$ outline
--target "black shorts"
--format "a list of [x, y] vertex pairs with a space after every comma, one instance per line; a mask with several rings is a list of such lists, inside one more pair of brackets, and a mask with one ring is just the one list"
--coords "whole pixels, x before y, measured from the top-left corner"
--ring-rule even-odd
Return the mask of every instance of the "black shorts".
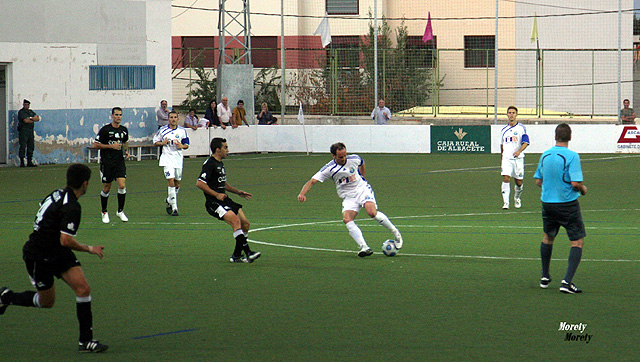
[[81, 266], [81, 264], [76, 258], [75, 254], [69, 250], [68, 253], [59, 254], [53, 261], [37, 260], [31, 259], [25, 256], [22, 258], [24, 259], [27, 271], [34, 286], [38, 291], [47, 290], [53, 287], [54, 283], [54, 276], [59, 279], [61, 278], [63, 273], [75, 266]]
[[233, 211], [237, 215], [239, 211], [243, 206], [233, 201], [228, 197], [221, 201], [211, 201], [207, 200], [205, 204], [205, 208], [210, 215], [220, 220], [224, 220], [224, 215], [229, 211]]
[[101, 163], [100, 166], [101, 179], [103, 183], [110, 183], [119, 178], [126, 178], [126, 166], [124, 160], [113, 163]]
[[543, 232], [554, 238], [555, 238], [559, 231], [560, 226], [565, 227], [569, 240], [572, 241], [582, 239], [586, 236], [586, 232], [582, 218], [578, 200], [566, 203], [542, 203]]

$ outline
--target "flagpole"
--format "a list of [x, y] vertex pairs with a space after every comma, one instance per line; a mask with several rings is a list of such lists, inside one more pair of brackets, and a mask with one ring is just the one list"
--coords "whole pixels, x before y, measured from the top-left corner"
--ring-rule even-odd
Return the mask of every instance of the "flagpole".
[[374, 40], [373, 38], [374, 46], [374, 107], [377, 106], [378, 101], [379, 97], [378, 82], [378, 38], [377, 15], [377, 0], [374, 0]]
[[306, 154], [309, 155], [308, 143], [307, 139], [305, 123], [306, 123], [304, 119], [303, 108], [301, 100], [299, 103], [300, 105], [298, 115], [298, 121], [302, 124], [303, 128], [303, 132], [305, 141], [305, 144]]
[[306, 155], [308, 156], [309, 154], [309, 150], [308, 145], [306, 132], [305, 123], [303, 123], [303, 130], [305, 142]]
[[495, 39], [494, 37], [495, 46], [494, 53], [495, 51], [494, 60], [494, 124], [497, 124], [498, 110], [498, 58], [499, 40], [498, 36], [499, 22], [499, 0], [496, 0], [495, 5]]

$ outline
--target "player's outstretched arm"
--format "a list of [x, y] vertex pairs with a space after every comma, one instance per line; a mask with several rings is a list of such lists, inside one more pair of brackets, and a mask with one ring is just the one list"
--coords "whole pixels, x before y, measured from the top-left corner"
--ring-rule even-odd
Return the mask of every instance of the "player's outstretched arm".
[[304, 185], [297, 198], [299, 202], [303, 202], [306, 201], [306, 194], [310, 189], [310, 188], [318, 182], [318, 180], [312, 178]]
[[91, 246], [80, 243], [72, 236], [64, 233], [61, 233], [60, 241], [61, 245], [68, 248], [76, 251], [87, 252], [96, 255], [102, 259], [104, 255], [104, 246]]
[[230, 192], [238, 195], [248, 200], [249, 199], [253, 196], [249, 193], [235, 188], [230, 185], [227, 183], [226, 182], [225, 189]]

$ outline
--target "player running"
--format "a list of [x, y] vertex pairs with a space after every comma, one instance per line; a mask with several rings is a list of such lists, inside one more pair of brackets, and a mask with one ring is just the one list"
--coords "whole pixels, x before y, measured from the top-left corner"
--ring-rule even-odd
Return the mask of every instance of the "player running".
[[342, 143], [331, 144], [330, 150], [334, 159], [324, 166], [304, 185], [297, 198], [301, 202], [306, 201], [306, 193], [318, 182], [323, 182], [328, 179], [332, 179], [335, 183], [338, 196], [343, 199], [342, 206], [343, 220], [351, 236], [356, 242], [360, 249], [358, 257], [366, 257], [374, 254], [367, 244], [360, 229], [354, 221], [360, 210], [363, 206], [369, 216], [393, 233], [397, 250], [403, 247], [403, 240], [400, 232], [390, 221], [386, 215], [378, 211], [373, 190], [365, 179], [365, 165], [363, 159], [355, 154], [347, 156], [346, 146]]
[[23, 257], [31, 282], [37, 291], [14, 292], [6, 287], [0, 288], [0, 314], [1, 316], [9, 305], [42, 308], [53, 308], [56, 298], [56, 292], [54, 284], [54, 276], [69, 285], [76, 295], [76, 312], [79, 324], [79, 352], [103, 352], [109, 347], [93, 339], [91, 300], [91, 291], [82, 268], [73, 251], [81, 251], [96, 255], [102, 259], [104, 254], [104, 246], [91, 246], [78, 242], [75, 237], [81, 220], [81, 206], [77, 200], [87, 192], [91, 171], [86, 165], [74, 164], [67, 168], [67, 188], [55, 190], [42, 201], [33, 225], [33, 230], [23, 248]]

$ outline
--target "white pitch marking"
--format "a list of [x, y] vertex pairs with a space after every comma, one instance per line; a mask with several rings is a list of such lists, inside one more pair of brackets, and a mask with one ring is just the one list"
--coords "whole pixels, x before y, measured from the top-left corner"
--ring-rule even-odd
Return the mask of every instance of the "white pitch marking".
[[[403, 253], [399, 255], [419, 257], [450, 258], [462, 258], [492, 260], [514, 260], [539, 261], [539, 258], [489, 256], [459, 255], [425, 254], [417, 254]], [[299, 246], [294, 245], [265, 242], [253, 239], [249, 239], [249, 241], [257, 244], [305, 250], [350, 253], [354, 253], [357, 251]], [[285, 228], [299, 226], [308, 226], [335, 223], [339, 223], [343, 220], [332, 220], [328, 221], [324, 221], [289, 224], [283, 224], [253, 229], [250, 233], [268, 230]], [[410, 216], [390, 217], [390, 219], [430, 218], [437, 217], [470, 216], [504, 215], [503, 211], [493, 213], [474, 213], [454, 214], [432, 215], [420, 215]], [[582, 261], [599, 262], [640, 262], [640, 260], [610, 259], [582, 259]], [[590, 212], [609, 212], [615, 210], [582, 210]], [[640, 209], [624, 209], [614, 211], [640, 211]], [[538, 211], [519, 212], [522, 213], [538, 213]], [[567, 260], [565, 258], [562, 259], [551, 259], [557, 261]], [[638, 229], [635, 226], [630, 229]], [[374, 254], [382, 254], [379, 251]], [[539, 227], [527, 227], [530, 228], [541, 228]]]

